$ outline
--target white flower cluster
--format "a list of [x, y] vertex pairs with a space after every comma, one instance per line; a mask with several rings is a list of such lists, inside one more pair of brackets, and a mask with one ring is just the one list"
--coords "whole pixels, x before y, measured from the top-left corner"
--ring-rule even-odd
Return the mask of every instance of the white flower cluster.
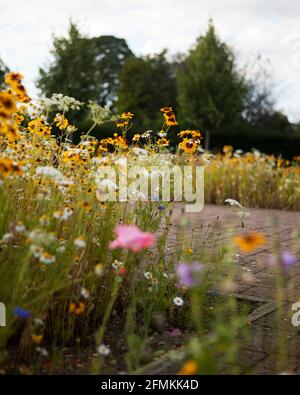
[[50, 178], [54, 180], [56, 184], [65, 186], [69, 185], [73, 183], [73, 181], [66, 179], [62, 173], [57, 169], [53, 167], [47, 166], [38, 166], [36, 169], [36, 174], [40, 176], [44, 176]]
[[70, 110], [79, 110], [80, 108], [84, 103], [81, 102], [72, 97], [68, 96], [64, 96], [64, 95], [60, 93], [58, 94], [54, 94], [49, 98], [44, 98], [40, 100], [40, 105], [50, 109], [54, 107], [55, 108], [59, 110], [64, 112], [68, 112]]

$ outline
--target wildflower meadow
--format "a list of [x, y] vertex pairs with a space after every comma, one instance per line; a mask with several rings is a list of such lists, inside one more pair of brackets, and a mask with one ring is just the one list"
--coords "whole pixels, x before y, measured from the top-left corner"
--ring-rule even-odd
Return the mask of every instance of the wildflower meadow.
[[[58, 373], [68, 369], [73, 373], [83, 370], [89, 373], [135, 373], [150, 372], [158, 364], [163, 371], [167, 359], [173, 362], [168, 365], [171, 373], [187, 374], [244, 373], [248, 370], [240, 362], [244, 339], [250, 336], [249, 322], [256, 300], [241, 300], [237, 297], [238, 257], [260, 249], [268, 244], [273, 246], [267, 260], [260, 264], [270, 267], [277, 279], [277, 286], [274, 290], [279, 322], [282, 318], [280, 309], [285, 278], [296, 265], [299, 258], [299, 234], [290, 227], [293, 248], [283, 252], [274, 232], [274, 240], [259, 232], [247, 232], [247, 223], [252, 211], [246, 207], [257, 207], [296, 210], [300, 208], [300, 168], [298, 158], [288, 161], [258, 152], [242, 153], [227, 145], [220, 154], [214, 155], [202, 149], [202, 133], [197, 130], [186, 130], [178, 132], [179, 144], [173, 154], [168, 150], [169, 138], [177, 122], [172, 107], [161, 108], [161, 130], [133, 134], [130, 142], [126, 135], [134, 125], [134, 114], [126, 111], [118, 116], [93, 102], [85, 103], [60, 94], [34, 102], [28, 97], [20, 74], [11, 72], [5, 76], [6, 89], [0, 92], [1, 144], [0, 173], [1, 225], [1, 279], [0, 300], [5, 302], [7, 325], [0, 330], [1, 370], [8, 373]], [[204, 197], [206, 203], [227, 204], [236, 219], [235, 225], [223, 229], [225, 239], [220, 239], [220, 230], [209, 225], [195, 232], [182, 203], [176, 201], [175, 186], [171, 187], [169, 201], [163, 201], [159, 189], [152, 190], [151, 200], [145, 197], [139, 185], [132, 178], [125, 199], [112, 199], [120, 190], [120, 185], [109, 177], [110, 170], [118, 167], [118, 180], [124, 170], [124, 159], [127, 167], [138, 165], [139, 181], [153, 179], [153, 168], [163, 176], [164, 165], [205, 167]], [[68, 121], [68, 112], [78, 110], [84, 106], [91, 112], [95, 125], [109, 122], [114, 136], [98, 140], [90, 135], [92, 129], [82, 134], [79, 143], [73, 143], [76, 127]], [[277, 358], [283, 370], [287, 351], [282, 348]], [[175, 172], [169, 183], [179, 182]], [[173, 224], [175, 213], [179, 211], [177, 224]], [[247, 282], [253, 281], [249, 273]]]
[[[165, 0], [108, 2], [103, 0], [25, 1], [15, 0], [0, 7], [0, 258], [0, 392], [5, 379], [13, 376], [9, 391], [19, 382], [23, 391], [32, 379], [34, 389], [63, 391], [63, 380], [59, 383], [54, 376], [63, 376], [69, 392], [83, 391], [87, 393], [99, 390], [203, 390], [206, 379], [210, 390], [226, 376], [272, 375], [287, 376], [300, 374], [300, 162], [299, 77], [299, 23], [300, 7], [296, 1], [244, 1], [242, 6], [234, 0], [220, 1]], [[230, 390], [248, 388], [245, 380], [242, 385], [230, 384]]]

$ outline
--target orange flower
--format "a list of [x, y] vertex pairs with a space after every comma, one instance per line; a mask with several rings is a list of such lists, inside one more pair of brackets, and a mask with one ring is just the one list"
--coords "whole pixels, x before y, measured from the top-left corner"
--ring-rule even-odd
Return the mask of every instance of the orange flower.
[[199, 367], [196, 361], [192, 360], [188, 360], [178, 372], [177, 375], [193, 375], [197, 374]]
[[69, 312], [76, 315], [82, 315], [84, 313], [85, 309], [85, 304], [81, 302], [79, 303], [70, 303], [69, 306]]
[[253, 232], [255, 233], [252, 233], [241, 235], [236, 236], [234, 239], [235, 244], [240, 248], [243, 252], [248, 253], [256, 249], [261, 246], [265, 245], [267, 241], [265, 237], [262, 234]]

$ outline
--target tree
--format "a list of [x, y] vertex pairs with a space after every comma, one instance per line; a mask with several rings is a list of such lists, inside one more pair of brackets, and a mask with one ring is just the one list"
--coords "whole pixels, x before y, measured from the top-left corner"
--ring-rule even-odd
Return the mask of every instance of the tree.
[[206, 34], [198, 38], [195, 48], [191, 49], [188, 55], [179, 68], [177, 74], [177, 82], [179, 113], [181, 119], [186, 123], [193, 127], [203, 129], [205, 133], [205, 143], [207, 150], [209, 147], [210, 133], [220, 133], [226, 129], [230, 130], [237, 127], [242, 120], [242, 115], [244, 108], [246, 96], [249, 89], [244, 77], [237, 70], [234, 55], [231, 49], [217, 37], [213, 23], [210, 21]]
[[125, 61], [132, 53], [124, 39], [117, 38], [113, 36], [105, 36], [89, 38], [82, 35], [75, 24], [71, 22], [67, 37], [54, 37], [53, 44], [53, 48], [51, 52], [53, 59], [46, 67], [39, 70], [40, 76], [37, 82], [37, 86], [45, 95], [49, 96], [54, 93], [62, 93], [76, 98], [85, 102], [92, 100], [103, 106], [106, 105], [112, 107], [116, 98], [116, 94], [118, 83], [118, 75]]
[[3, 60], [0, 57], [0, 89], [4, 89], [5, 85], [4, 84], [4, 78], [5, 74], [9, 72], [9, 71], [8, 67], [4, 64]]
[[176, 103], [176, 81], [173, 69], [172, 64], [167, 61], [166, 56], [166, 50], [158, 54], [144, 57], [133, 57], [128, 59], [125, 63], [120, 75], [120, 84], [118, 94], [117, 108], [119, 112], [128, 111], [132, 111], [136, 116], [136, 125], [145, 129], [159, 128], [162, 123], [162, 117], [159, 108], [166, 106], [171, 106], [175, 107]]

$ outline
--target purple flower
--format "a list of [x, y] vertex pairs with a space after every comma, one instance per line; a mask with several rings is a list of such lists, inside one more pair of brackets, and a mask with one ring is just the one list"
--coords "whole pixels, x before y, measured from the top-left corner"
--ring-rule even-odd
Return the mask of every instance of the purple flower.
[[[285, 272], [296, 264], [297, 260], [297, 256], [296, 258], [290, 251], [286, 250], [284, 251], [282, 251], [279, 257], [279, 265], [283, 271], [284, 272]], [[277, 259], [276, 255], [270, 255], [267, 260], [267, 264], [274, 267], [277, 265]]]
[[161, 203], [158, 207], [159, 212], [160, 211], [163, 211], [165, 208], [166, 207], [162, 204]]
[[282, 267], [290, 267], [296, 264], [297, 260], [297, 258], [289, 251], [284, 251], [281, 253], [280, 262]]
[[28, 319], [30, 315], [29, 311], [23, 309], [19, 307], [15, 307], [13, 311], [13, 313], [14, 315], [24, 319]]
[[180, 263], [179, 265], [178, 263], [176, 270], [178, 278], [179, 277], [181, 284], [189, 288], [193, 287], [198, 284], [197, 283], [197, 275], [202, 269], [203, 268], [201, 264], [197, 263], [188, 264], [184, 263]]

